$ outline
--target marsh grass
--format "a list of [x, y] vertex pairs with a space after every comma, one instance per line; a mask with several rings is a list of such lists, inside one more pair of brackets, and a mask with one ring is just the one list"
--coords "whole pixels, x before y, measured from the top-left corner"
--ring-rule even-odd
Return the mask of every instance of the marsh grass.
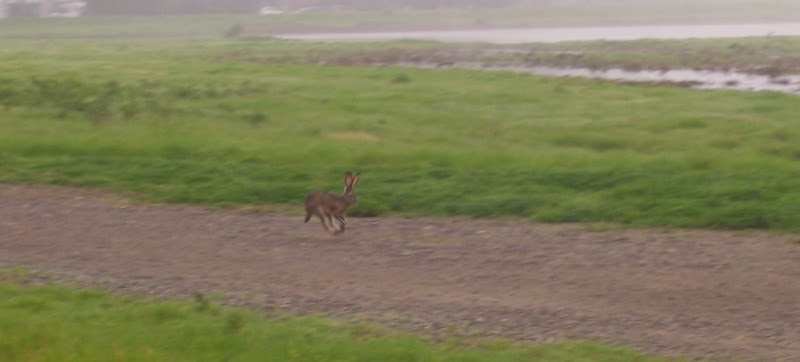
[[[216, 58], [267, 64], [329, 64], [354, 66], [402, 65], [435, 66], [445, 68], [462, 64], [470, 65], [511, 67], [523, 69], [544, 66], [560, 68], [584, 68], [594, 70], [620, 69], [634, 71], [702, 70], [720, 72], [735, 72], [770, 76], [772, 82], [785, 84], [790, 82], [781, 76], [800, 74], [800, 37], [784, 36], [755, 36], [746, 38], [662, 40], [646, 39], [631, 41], [582, 41], [550, 43], [515, 44], [443, 43], [428, 41], [397, 41], [382, 43], [329, 44], [315, 43], [313, 52], [304, 52], [287, 45], [276, 48], [271, 52], [258, 52], [242, 47], [233, 52], [222, 51]], [[403, 82], [408, 74], [398, 73], [396, 81]], [[689, 87], [693, 83], [689, 81], [682, 84]], [[251, 37], [249, 41], [259, 41]]]
[[665, 360], [646, 356], [625, 348], [612, 347], [593, 343], [564, 343], [535, 346], [507, 341], [478, 338], [455, 338], [434, 344], [421, 337], [401, 333], [362, 322], [323, 319], [319, 317], [295, 317], [278, 312], [265, 315], [254, 311], [224, 307], [199, 293], [192, 301], [162, 301], [129, 296], [115, 296], [95, 290], [75, 289], [54, 285], [22, 286], [4, 277], [5, 272], [0, 272], [0, 326], [0, 359], [12, 361], [50, 360], [55, 361], [89, 361], [112, 360], [139, 361], [186, 361], [209, 360], [253, 361], [276, 360], [330, 361], [337, 360], [360, 361], [585, 361], [628, 361]]
[[632, 71], [686, 69], [725, 72], [732, 71], [766, 75], [776, 77], [785, 74], [800, 74], [800, 37], [755, 36], [746, 38], [720, 39], [654, 40], [646, 39], [631, 41], [607, 41], [567, 42], [552, 44], [535, 44], [525, 47], [528, 53], [524, 54], [498, 56], [492, 55], [485, 57], [484, 61], [496, 64], [512, 64], [545, 65], [564, 67], [576, 67], [594, 69], [607, 69], [614, 68]]
[[[315, 54], [319, 45], [271, 40], [203, 40], [77, 41], [5, 41], [0, 52], [0, 94], [0, 182], [49, 183], [102, 188], [135, 194], [143, 200], [227, 206], [298, 204], [311, 189], [340, 190], [344, 169], [360, 170], [364, 176], [358, 190], [361, 202], [351, 210], [353, 216], [406, 215], [492, 217], [521, 217], [550, 222], [607, 222], [628, 225], [793, 230], [800, 228], [800, 180], [795, 173], [800, 154], [797, 96], [773, 93], [707, 92], [665, 87], [642, 87], [595, 80], [542, 78], [503, 72], [299, 65], [255, 61], [235, 54]], [[402, 48], [403, 42], [372, 46]], [[338, 45], [324, 45], [336, 52]]]

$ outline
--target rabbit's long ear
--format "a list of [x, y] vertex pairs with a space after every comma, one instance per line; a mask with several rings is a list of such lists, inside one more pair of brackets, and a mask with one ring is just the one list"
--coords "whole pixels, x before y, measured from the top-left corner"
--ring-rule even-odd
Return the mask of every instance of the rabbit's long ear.
[[348, 187], [352, 187], [353, 179], [353, 177], [350, 171], [347, 171], [345, 175], [345, 186]]
[[361, 173], [357, 172], [352, 180], [352, 184], [349, 186], [354, 187], [358, 184], [358, 183], [360, 179], [360, 174]]

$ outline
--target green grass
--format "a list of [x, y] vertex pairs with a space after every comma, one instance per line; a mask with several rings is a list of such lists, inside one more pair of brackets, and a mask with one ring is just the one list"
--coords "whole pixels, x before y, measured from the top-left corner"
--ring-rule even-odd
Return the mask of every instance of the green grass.
[[[300, 205], [306, 192], [318, 188], [339, 190], [344, 170], [362, 171], [363, 177], [357, 191], [362, 202], [350, 212], [354, 215], [408, 215], [493, 217], [512, 216], [551, 222], [608, 222], [637, 226], [654, 225], [800, 231], [800, 178], [796, 177], [800, 130], [796, 96], [775, 93], [707, 92], [674, 88], [621, 85], [603, 81], [533, 77], [503, 72], [300, 65], [259, 61], [258, 54], [285, 54], [290, 60], [338, 46], [276, 41], [186, 39], [165, 41], [3, 41], [0, 48], [0, 182], [64, 184], [130, 192], [145, 200], [225, 206], [271, 204]], [[376, 48], [410, 46], [401, 42], [366, 46]]]
[[201, 295], [197, 295], [193, 301], [162, 301], [132, 297], [114, 296], [95, 290], [78, 290], [56, 285], [22, 286], [3, 277], [7, 281], [0, 283], [0, 360], [12, 361], [298, 361], [657, 361], [666, 359], [645, 356], [629, 349], [582, 342], [552, 344], [537, 346], [501, 340], [462, 338], [435, 344], [418, 337], [363, 323], [330, 320], [317, 317], [293, 317], [279, 313], [267, 315], [247, 310], [223, 307]]

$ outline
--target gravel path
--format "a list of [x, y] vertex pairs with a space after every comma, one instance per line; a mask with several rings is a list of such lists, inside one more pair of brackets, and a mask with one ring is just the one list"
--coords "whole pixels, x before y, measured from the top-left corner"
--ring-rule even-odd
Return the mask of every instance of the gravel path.
[[138, 205], [103, 192], [67, 188], [0, 184], [0, 266], [24, 265], [34, 270], [53, 272], [76, 283], [125, 293], [186, 296], [196, 293], [224, 293], [230, 302], [258, 308], [283, 308], [297, 312], [363, 318], [434, 336], [455, 331], [541, 342], [566, 339], [589, 339], [634, 346], [651, 353], [695, 358], [800, 361], [800, 245], [788, 242], [792, 237], [759, 232], [745, 233], [696, 230], [659, 229], [588, 232], [582, 225], [543, 225], [520, 221], [378, 218], [349, 218], [346, 234], [330, 237], [318, 223], [303, 224], [303, 217], [230, 210], [207, 210], [199, 207]]

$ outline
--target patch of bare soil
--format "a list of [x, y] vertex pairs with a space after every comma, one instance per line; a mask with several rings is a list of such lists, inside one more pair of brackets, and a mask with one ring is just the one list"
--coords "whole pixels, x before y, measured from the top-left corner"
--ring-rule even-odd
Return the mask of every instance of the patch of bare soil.
[[116, 292], [187, 297], [195, 293], [224, 293], [231, 302], [258, 308], [283, 308], [297, 312], [364, 318], [432, 335], [458, 330], [539, 342], [567, 339], [588, 339], [638, 347], [650, 353], [711, 359], [800, 360], [800, 245], [788, 242], [789, 237], [758, 232], [752, 233], [662, 229], [587, 232], [581, 225], [543, 225], [519, 221], [411, 219], [391, 218], [350, 218], [345, 234], [330, 237], [318, 223], [303, 224], [303, 217], [193, 207], [132, 205], [105, 193], [70, 188], [0, 185], [0, 266], [24, 265], [38, 271], [53, 271], [79, 285], [102, 287]]

